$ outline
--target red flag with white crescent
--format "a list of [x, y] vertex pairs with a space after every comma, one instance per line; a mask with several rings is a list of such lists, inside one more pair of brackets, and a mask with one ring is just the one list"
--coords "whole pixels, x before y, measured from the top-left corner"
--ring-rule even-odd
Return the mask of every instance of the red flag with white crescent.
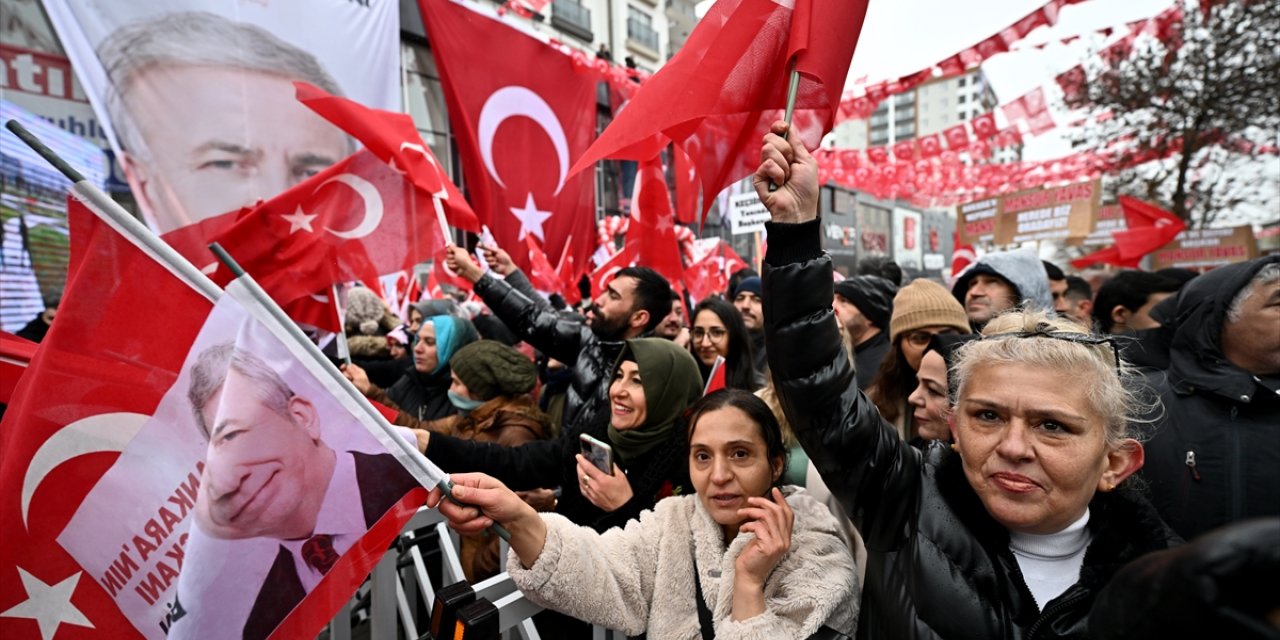
[[269, 294], [282, 305], [326, 289], [335, 283], [360, 280], [376, 292], [380, 274], [410, 269], [413, 265], [426, 260], [441, 243], [431, 200], [375, 155], [362, 150], [251, 210], [243, 211], [233, 225], [216, 239]]
[[[0, 428], [0, 587], [0, 638], [240, 637], [315, 636], [357, 588], [426, 494], [359, 415], [337, 400], [331, 385], [292, 350], [236, 296], [225, 295], [215, 304], [108, 225], [95, 220], [77, 224], [82, 255], [94, 268], [77, 269], [68, 283], [61, 312], [16, 389]], [[331, 538], [324, 571], [309, 575], [302, 548], [323, 533]], [[71, 216], [89, 216], [77, 203], [68, 208]], [[334, 510], [357, 517], [330, 518]]]
[[527, 271], [530, 265], [523, 238], [532, 234], [549, 255], [561, 255], [570, 235], [579, 239], [578, 246], [569, 247], [578, 265], [586, 265], [593, 247], [583, 240], [593, 237], [595, 224], [595, 177], [593, 171], [570, 175], [569, 168], [584, 153], [596, 135], [596, 74], [578, 71], [570, 55], [491, 16], [452, 0], [420, 0], [419, 4], [445, 92], [452, 129], [458, 144], [469, 195], [480, 221], [491, 228], [499, 245], [509, 251], [517, 265]]

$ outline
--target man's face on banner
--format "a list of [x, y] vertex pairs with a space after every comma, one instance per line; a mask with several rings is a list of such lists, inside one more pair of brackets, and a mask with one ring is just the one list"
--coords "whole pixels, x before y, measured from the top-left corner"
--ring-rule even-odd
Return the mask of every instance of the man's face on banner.
[[205, 420], [210, 429], [210, 439], [195, 514], [200, 528], [217, 538], [234, 539], [261, 536], [283, 539], [301, 538], [311, 534], [333, 469], [334, 452], [321, 441], [316, 409], [311, 402], [295, 395], [288, 402], [285, 416], [263, 402], [252, 381], [231, 368], [224, 384], [207, 402]]
[[292, 83], [283, 76], [225, 67], [157, 65], [142, 70], [128, 86], [122, 88], [125, 105], [138, 127], [146, 149], [128, 151], [124, 160], [126, 175], [147, 220], [163, 233], [270, 198], [350, 154], [344, 134], [297, 101]]

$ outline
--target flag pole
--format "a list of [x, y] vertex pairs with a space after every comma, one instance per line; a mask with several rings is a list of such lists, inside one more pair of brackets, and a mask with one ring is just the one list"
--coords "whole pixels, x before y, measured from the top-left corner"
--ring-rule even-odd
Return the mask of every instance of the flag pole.
[[[207, 276], [94, 185], [16, 120], [9, 120], [4, 126], [74, 183], [70, 192], [104, 221], [210, 300], [216, 302], [225, 292]], [[313, 359], [317, 359], [334, 380], [355, 398], [356, 402], [406, 455], [404, 459], [410, 460], [418, 472], [413, 475], [422, 478], [442, 478], [437, 485], [452, 500], [452, 484], [441, 470], [395, 432], [386, 420], [319, 350], [222, 248], [215, 243], [210, 250], [245, 284], [245, 288], [260, 302], [262, 307]], [[493, 528], [504, 539], [509, 540], [509, 533], [496, 523]]]
[[[789, 76], [788, 91], [785, 108], [784, 116], [784, 120], [787, 126], [787, 133], [789, 137], [797, 97], [800, 75], [796, 67], [796, 62], [793, 57], [789, 63]], [[770, 182], [768, 189], [770, 193], [775, 192], [781, 185]]]
[[339, 291], [338, 284], [336, 283], [331, 286], [331, 295], [333, 296], [334, 308], [338, 316], [340, 341], [337, 346], [337, 352], [346, 365], [352, 364], [350, 353], [345, 321], [344, 306], [339, 302], [343, 299], [339, 296]]
[[[297, 326], [220, 244], [215, 242], [208, 246], [219, 261], [229, 269], [252, 299], [296, 342], [311, 359], [318, 363], [335, 383], [353, 398], [369, 419], [405, 454], [400, 458], [411, 462], [415, 476], [419, 478], [441, 478], [436, 485], [452, 501], [452, 483], [443, 471], [397, 433], [388, 421], [306, 336]], [[496, 522], [493, 527], [500, 537], [509, 541], [511, 535]]]
[[122, 207], [59, 156], [16, 120], [9, 120], [4, 126], [72, 182], [71, 194], [118, 232], [131, 240], [168, 269], [211, 301], [217, 301], [223, 293], [220, 287]]

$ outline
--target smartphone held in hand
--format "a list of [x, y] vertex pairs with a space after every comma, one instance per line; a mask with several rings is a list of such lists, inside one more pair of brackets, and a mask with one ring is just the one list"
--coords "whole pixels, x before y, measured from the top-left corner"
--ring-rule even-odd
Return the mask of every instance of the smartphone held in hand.
[[581, 452], [583, 456], [602, 472], [613, 476], [613, 455], [611, 446], [587, 434], [582, 434], [580, 438]]

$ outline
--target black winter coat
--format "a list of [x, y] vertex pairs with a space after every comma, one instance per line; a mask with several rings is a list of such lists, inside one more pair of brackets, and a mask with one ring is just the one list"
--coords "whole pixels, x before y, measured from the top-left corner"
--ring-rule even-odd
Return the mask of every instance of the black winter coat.
[[905, 443], [858, 388], [833, 317], [832, 261], [821, 252], [818, 221], [795, 225], [769, 224], [770, 243], [763, 277], [765, 326], [773, 378], [787, 415], [805, 451], [863, 536], [868, 553], [858, 638], [1084, 638], [1089, 610], [1097, 593], [1120, 566], [1146, 552], [1166, 548], [1178, 541], [1146, 502], [1123, 489], [1094, 497], [1088, 525], [1094, 534], [1078, 582], [1039, 611], [1009, 547], [1009, 533], [990, 516], [966, 480], [959, 457], [942, 443], [933, 443], [923, 452]]
[[1146, 459], [1142, 474], [1149, 481], [1152, 501], [1163, 517], [1182, 537], [1191, 538], [1228, 523], [1252, 517], [1280, 516], [1280, 376], [1253, 376], [1224, 359], [1220, 342], [1226, 311], [1235, 295], [1267, 264], [1280, 262], [1280, 255], [1221, 268], [1193, 279], [1174, 297], [1168, 298], [1157, 307], [1172, 335], [1168, 370], [1148, 376], [1162, 403], [1150, 441], [1145, 445]]
[[626, 342], [601, 341], [584, 322], [563, 318], [533, 291], [522, 273], [517, 271], [502, 279], [487, 274], [475, 284], [474, 290], [497, 317], [520, 338], [542, 352], [571, 368], [573, 375], [566, 402], [563, 429], [575, 438], [587, 428], [607, 424], [609, 379], [614, 365]]
[[[575, 456], [579, 451], [579, 433], [564, 433], [556, 440], [538, 441], [511, 448], [489, 443], [464, 440], [432, 433], [426, 456], [447, 472], [482, 472], [494, 476], [515, 491], [560, 486], [561, 491], [555, 511], [576, 523], [602, 532], [614, 526], [622, 526], [671, 492], [685, 493], [689, 486], [682, 442], [678, 429], [676, 436], [654, 448], [630, 463], [615, 459], [627, 474], [634, 498], [614, 512], [604, 512], [580, 494]], [[608, 442], [608, 424], [591, 427], [585, 432], [604, 442]]]
[[447, 365], [433, 374], [421, 374], [411, 364], [400, 379], [386, 391], [386, 395], [401, 411], [418, 420], [425, 421], [434, 420], [452, 415], [457, 411], [447, 396], [452, 380], [451, 370]]

